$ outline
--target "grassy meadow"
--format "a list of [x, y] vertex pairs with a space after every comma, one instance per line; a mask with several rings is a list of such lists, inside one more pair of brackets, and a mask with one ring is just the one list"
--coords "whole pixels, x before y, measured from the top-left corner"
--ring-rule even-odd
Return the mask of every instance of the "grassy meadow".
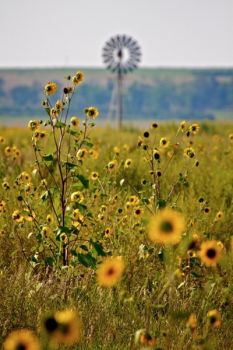
[[81, 117], [69, 115], [69, 107], [76, 89], [81, 89], [82, 76], [78, 75], [68, 82], [60, 97], [56, 84], [48, 83], [44, 90], [44, 108], [48, 118], [43, 124], [40, 120], [29, 121], [25, 128], [0, 127], [0, 295], [1, 299], [0, 326], [0, 342], [5, 350], [70, 349], [155, 349], [159, 350], [204, 349], [233, 349], [232, 333], [233, 323], [233, 173], [232, 169], [233, 151], [233, 126], [230, 122], [174, 123], [160, 123], [156, 120], [145, 128], [125, 127], [120, 130], [108, 127], [98, 127], [98, 108], [88, 106]]

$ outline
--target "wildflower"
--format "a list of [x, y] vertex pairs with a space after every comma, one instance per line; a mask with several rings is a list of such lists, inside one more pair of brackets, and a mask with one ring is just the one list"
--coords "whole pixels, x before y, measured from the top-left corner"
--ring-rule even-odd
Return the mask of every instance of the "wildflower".
[[151, 336], [145, 329], [139, 329], [135, 334], [135, 344], [138, 345], [144, 349], [149, 349], [147, 350], [154, 348], [157, 342], [157, 340], [155, 336]]
[[58, 110], [54, 107], [50, 109], [50, 115], [52, 119], [54, 119], [58, 118], [59, 114], [60, 114], [60, 110]]
[[189, 131], [194, 135], [196, 135], [200, 128], [200, 126], [196, 123], [192, 124], [189, 128]]
[[198, 251], [200, 248], [201, 243], [201, 239], [199, 235], [197, 234], [193, 234], [192, 237], [193, 238], [189, 241], [187, 249], [189, 250], [187, 251]]
[[232, 143], [233, 141], [233, 133], [231, 133], [230, 135], [229, 133], [229, 138]]
[[204, 209], [203, 207], [203, 210], [205, 214], [209, 214], [210, 212], [210, 208], [209, 207], [205, 207]]
[[46, 218], [46, 220], [48, 224], [52, 224], [53, 222], [53, 218], [51, 214], [48, 214]]
[[182, 121], [180, 124], [180, 128], [183, 133], [184, 131], [187, 127], [187, 122], [186, 121]]
[[143, 211], [141, 208], [136, 208], [134, 211], [134, 216], [138, 217], [142, 215]]
[[107, 206], [105, 205], [101, 205], [100, 210], [102, 212], [106, 212], [107, 208]]
[[78, 191], [74, 192], [71, 194], [71, 202], [77, 202], [82, 203], [84, 200], [84, 194], [83, 196], [82, 192]]
[[72, 82], [75, 84], [73, 85], [78, 85], [82, 83], [84, 79], [84, 74], [80, 71], [79, 71], [75, 74], [76, 75], [72, 77]]
[[127, 159], [124, 164], [124, 168], [126, 169], [131, 167], [132, 163], [132, 159]]
[[138, 144], [137, 142], [138, 147], [141, 147], [143, 143], [143, 141], [141, 137], [138, 138]]
[[55, 104], [55, 107], [58, 112], [59, 110], [59, 114], [64, 108], [64, 102], [61, 100], [57, 100]]
[[90, 179], [94, 181], [98, 180], [99, 176], [98, 172], [92, 172], [90, 176]]
[[115, 156], [119, 156], [120, 152], [120, 148], [117, 146], [116, 146], [113, 148], [113, 152], [117, 155]]
[[159, 160], [160, 159], [160, 155], [159, 151], [155, 149], [153, 152], [153, 156], [155, 160]]
[[3, 189], [5, 190], [9, 190], [10, 188], [10, 186], [8, 182], [7, 181], [3, 181], [2, 186]]
[[72, 118], [71, 116], [70, 122], [72, 127], [75, 128], [79, 128], [80, 124], [80, 121], [78, 117], [74, 116]]
[[168, 142], [167, 138], [164, 137], [160, 139], [160, 146], [165, 148], [169, 146], [169, 140]]
[[41, 230], [41, 234], [46, 238], [48, 237], [48, 234], [50, 230], [48, 226], [43, 226]]
[[78, 223], [82, 223], [84, 221], [84, 217], [81, 213], [79, 209], [75, 209], [72, 214], [72, 216], [74, 220], [80, 222]]
[[3, 213], [7, 212], [6, 211], [6, 202], [2, 200], [1, 202], [0, 200], [0, 214]]
[[126, 152], [130, 151], [129, 150], [129, 145], [128, 144], [124, 144], [123, 146], [123, 150]]
[[24, 222], [23, 221], [24, 219], [22, 215], [20, 214], [19, 210], [15, 210], [12, 215], [12, 219], [18, 223]]
[[193, 312], [189, 317], [188, 322], [187, 320], [186, 326], [193, 332], [197, 327], [197, 318], [195, 314]]
[[148, 131], [145, 131], [143, 135], [145, 139], [146, 138], [149, 138], [150, 135]]
[[5, 155], [8, 157], [12, 155], [12, 148], [8, 146], [7, 146], [4, 151]]
[[157, 129], [158, 128], [158, 124], [155, 122], [154, 121], [151, 125], [152, 130], [153, 129]]
[[112, 237], [113, 232], [112, 228], [108, 227], [107, 227], [104, 232], [104, 237], [109, 238], [111, 235]]
[[41, 121], [39, 120], [30, 120], [28, 124], [28, 128], [32, 130], [34, 130], [38, 128], [41, 123]]
[[20, 330], [16, 330], [10, 333], [6, 339], [3, 346], [4, 350], [38, 350], [40, 349], [39, 342], [37, 338], [31, 330], [26, 329], [22, 329]]
[[184, 151], [184, 155], [189, 158], [193, 158], [195, 156], [195, 152], [193, 148], [189, 147], [187, 148], [185, 148]]
[[117, 161], [115, 160], [113, 160], [109, 162], [107, 166], [108, 170], [111, 171], [115, 169], [117, 165]]
[[84, 159], [87, 153], [87, 150], [84, 148], [80, 149], [79, 149], [76, 154], [76, 158], [79, 160], [80, 160]]
[[81, 323], [78, 315], [75, 311], [71, 310], [64, 310], [55, 312], [55, 314], [48, 317], [44, 320], [44, 328], [47, 334], [47, 335], [51, 342], [57, 345], [66, 345], [70, 346], [80, 341], [81, 337]]
[[185, 224], [183, 216], [179, 213], [171, 209], [165, 208], [152, 217], [149, 226], [148, 235], [152, 242], [167, 244], [174, 244], [178, 243], [181, 239], [181, 235], [185, 228]]
[[85, 109], [86, 116], [90, 119], [96, 119], [98, 117], [99, 113], [98, 109], [97, 108], [92, 106], [93, 107], [89, 107]]
[[199, 161], [197, 159], [194, 164], [197, 168], [199, 165]]
[[219, 328], [221, 325], [221, 316], [219, 311], [215, 309], [213, 310], [208, 311], [207, 315], [208, 319], [210, 325], [215, 328]]
[[27, 172], [23, 171], [18, 177], [18, 179], [17, 177], [18, 182], [22, 182], [23, 183], [31, 180], [31, 178], [29, 174]]
[[99, 152], [97, 150], [93, 149], [92, 148], [89, 152], [89, 155], [94, 159], [98, 159], [99, 157]]
[[209, 240], [211, 241], [206, 241], [202, 243], [200, 249], [199, 256], [202, 262], [207, 266], [216, 266], [220, 260], [222, 255], [222, 249], [219, 245], [217, 241], [213, 240]]
[[100, 286], [109, 287], [111, 287], [115, 285], [121, 278], [125, 268], [125, 265], [122, 258], [120, 257], [108, 257], [101, 263], [97, 270], [97, 281]]
[[133, 195], [129, 197], [129, 201], [132, 206], [134, 206], [138, 205], [140, 201], [138, 196], [134, 195]]
[[161, 171], [159, 170], [156, 171], [156, 176], [159, 177], [163, 176], [162, 175]]
[[73, 92], [73, 88], [71, 87], [64, 87], [63, 92], [65, 95], [71, 94]]
[[224, 215], [222, 211], [220, 211], [216, 214], [214, 222], [218, 222], [218, 221], [222, 220], [223, 216]]
[[100, 215], [99, 213], [97, 217], [98, 221], [102, 222], [100, 221], [104, 221], [105, 217], [104, 214], [100, 213]]
[[57, 87], [58, 88], [56, 83], [52, 82], [48, 82], [45, 86], [44, 90], [46, 95], [52, 95], [57, 91]]
[[0, 136], [0, 144], [4, 144], [6, 140], [5, 139], [4, 137]]

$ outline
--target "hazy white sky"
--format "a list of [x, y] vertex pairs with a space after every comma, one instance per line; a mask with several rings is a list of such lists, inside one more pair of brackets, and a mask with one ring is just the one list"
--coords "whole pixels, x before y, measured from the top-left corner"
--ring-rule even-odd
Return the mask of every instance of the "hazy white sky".
[[132, 36], [138, 41], [142, 48], [142, 66], [233, 66], [233, 0], [0, 0], [0, 66], [90, 66], [102, 66], [101, 54], [103, 45], [110, 36], [117, 34], [127, 34]]

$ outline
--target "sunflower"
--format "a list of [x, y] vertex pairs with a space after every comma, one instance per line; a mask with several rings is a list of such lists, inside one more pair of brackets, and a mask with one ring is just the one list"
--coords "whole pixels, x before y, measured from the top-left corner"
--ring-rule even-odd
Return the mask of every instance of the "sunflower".
[[111, 287], [115, 285], [121, 278], [125, 268], [124, 260], [120, 257], [107, 257], [101, 264], [97, 270], [97, 281], [100, 286], [109, 287]]
[[189, 128], [189, 131], [194, 135], [196, 135], [200, 128], [200, 126], [196, 123], [192, 124]]
[[124, 168], [126, 169], [131, 167], [132, 163], [132, 159], [127, 159], [124, 164]]
[[189, 147], [188, 147], [184, 149], [184, 155], [189, 158], [194, 158], [195, 156], [195, 152], [193, 148]]
[[74, 128], [79, 128], [80, 124], [80, 121], [78, 117], [74, 116], [72, 116], [70, 120], [71, 126]]
[[92, 172], [90, 176], [90, 178], [93, 182], [94, 181], [98, 180], [99, 176], [98, 172]]
[[9, 334], [4, 343], [4, 350], [39, 350], [40, 348], [38, 340], [32, 331], [27, 329], [23, 329], [19, 330], [16, 330]]
[[220, 259], [221, 259], [222, 253], [222, 248], [218, 243], [218, 242], [214, 240], [209, 240], [211, 241], [206, 241], [202, 243], [200, 249], [199, 256], [202, 262], [207, 266], [216, 266]]
[[98, 117], [99, 113], [98, 109], [95, 107], [92, 106], [85, 109], [86, 116], [90, 119], [96, 119]]
[[20, 210], [15, 210], [12, 215], [12, 219], [16, 222], [19, 223], [23, 222], [24, 218], [19, 211]]
[[195, 314], [193, 312], [189, 317], [187, 322], [186, 325], [192, 332], [197, 328], [197, 318]]
[[164, 148], [165, 148], [169, 146], [169, 140], [168, 142], [167, 138], [164, 137], [160, 139], [160, 146]]
[[45, 86], [44, 90], [46, 95], [52, 95], [57, 91], [57, 87], [58, 88], [56, 83], [52, 82], [48, 82]]
[[73, 85], [78, 85], [82, 83], [84, 79], [84, 74], [80, 71], [79, 71], [75, 74], [76, 75], [72, 77], [72, 82], [75, 84]]
[[171, 209], [165, 208], [152, 217], [149, 226], [148, 237], [149, 235], [150, 240], [156, 243], [169, 244], [174, 244], [178, 243], [181, 239], [181, 235], [185, 228], [185, 224], [184, 217], [179, 213]]
[[215, 328], [219, 328], [221, 325], [221, 315], [218, 310], [214, 309], [215, 310], [210, 310], [207, 314], [208, 320], [210, 325], [214, 327]]
[[44, 321], [44, 328], [51, 342], [58, 345], [66, 345], [70, 346], [80, 341], [81, 337], [81, 323], [77, 313], [72, 310], [64, 310], [55, 312], [55, 314], [48, 317]]
[[82, 192], [78, 191], [74, 192], [71, 194], [71, 202], [77, 202], [82, 203], [84, 200], [84, 194], [83, 196]]

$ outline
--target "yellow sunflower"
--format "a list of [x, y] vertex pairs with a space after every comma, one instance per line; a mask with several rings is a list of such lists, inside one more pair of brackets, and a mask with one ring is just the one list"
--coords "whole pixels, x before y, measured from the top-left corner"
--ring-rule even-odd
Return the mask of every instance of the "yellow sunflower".
[[124, 260], [120, 257], [107, 257], [101, 264], [97, 270], [97, 281], [100, 286], [109, 287], [111, 287], [115, 285], [121, 278], [125, 268]]
[[9, 334], [5, 341], [3, 346], [4, 350], [39, 350], [40, 348], [38, 340], [32, 331], [27, 329], [22, 329], [20, 330], [16, 330]]
[[74, 85], [78, 85], [82, 83], [84, 79], [84, 74], [80, 71], [79, 71], [75, 74], [76, 75], [72, 77], [72, 82], [73, 80]]
[[61, 311], [57, 311], [54, 315], [47, 317], [44, 321], [44, 328], [51, 342], [58, 345], [66, 345], [70, 346], [80, 341], [81, 337], [81, 322], [78, 315], [76, 311], [70, 310], [65, 310]]
[[44, 90], [46, 95], [52, 95], [57, 91], [57, 87], [58, 88], [56, 83], [52, 82], [48, 82], [45, 86]]
[[219, 328], [221, 325], [221, 315], [219, 311], [215, 309], [214, 310], [210, 310], [207, 314], [208, 320], [210, 325], [215, 328]]
[[90, 119], [96, 119], [98, 117], [99, 113], [98, 109], [95, 107], [92, 106], [85, 109], [86, 116]]
[[149, 224], [148, 236], [150, 240], [156, 243], [169, 244], [177, 244], [181, 239], [181, 235], [185, 228], [185, 224], [184, 217], [179, 213], [169, 208], [165, 208], [152, 217]]
[[206, 241], [202, 243], [200, 249], [199, 256], [202, 262], [207, 266], [216, 266], [220, 260], [222, 255], [222, 250], [223, 250], [221, 246], [218, 242], [214, 240], [209, 240], [211, 241]]

